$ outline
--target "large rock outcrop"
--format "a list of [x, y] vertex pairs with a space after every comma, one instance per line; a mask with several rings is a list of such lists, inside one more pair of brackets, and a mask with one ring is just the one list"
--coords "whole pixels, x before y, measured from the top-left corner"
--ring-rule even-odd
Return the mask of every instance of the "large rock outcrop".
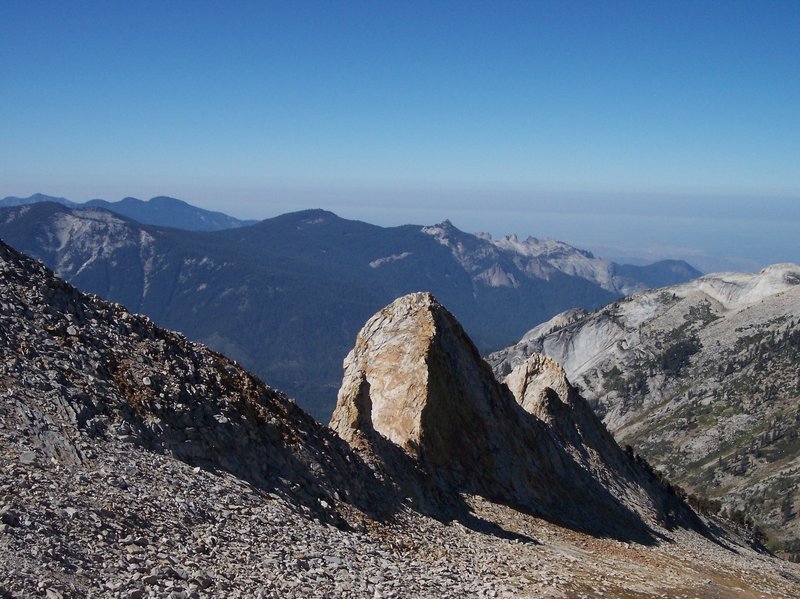
[[510, 375], [508, 382], [516, 394], [495, 380], [489, 368], [454, 317], [428, 293], [415, 293], [399, 299], [367, 321], [345, 363], [345, 375], [331, 425], [343, 438], [391, 471], [398, 467], [397, 449], [418, 467], [425, 482], [405, 491], [430, 499], [431, 481], [438, 496], [450, 497], [460, 492], [477, 494], [533, 512], [566, 524], [610, 535], [642, 535], [647, 528], [674, 524], [699, 525], [690, 510], [628, 455], [622, 452], [557, 366], [545, 358], [537, 356]]

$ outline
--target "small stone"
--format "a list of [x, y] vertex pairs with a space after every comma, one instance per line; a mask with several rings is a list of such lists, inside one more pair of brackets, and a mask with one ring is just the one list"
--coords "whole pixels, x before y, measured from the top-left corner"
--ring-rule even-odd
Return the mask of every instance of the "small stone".
[[70, 336], [76, 336], [78, 335], [78, 331], [76, 327], [74, 325], [70, 325], [67, 329], [67, 334]]
[[19, 460], [23, 464], [31, 464], [36, 461], [37, 456], [36, 452], [32, 451], [25, 451], [20, 454]]
[[152, 382], [151, 378], [148, 376], [144, 376], [142, 380], [142, 383], [146, 386], [151, 386]]
[[213, 579], [207, 576], [202, 576], [197, 579], [198, 584], [203, 591], [213, 585]]
[[8, 506], [1, 509], [0, 512], [0, 521], [9, 527], [20, 527], [20, 518], [19, 514]]

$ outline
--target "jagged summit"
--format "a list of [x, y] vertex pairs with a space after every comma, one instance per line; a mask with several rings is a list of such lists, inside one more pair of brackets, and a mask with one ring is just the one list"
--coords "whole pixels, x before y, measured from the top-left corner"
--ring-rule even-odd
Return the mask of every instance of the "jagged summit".
[[592, 281], [609, 292], [627, 295], [644, 289], [648, 286], [679, 282], [698, 277], [701, 273], [683, 261], [664, 260], [645, 267], [617, 264], [597, 257], [587, 250], [582, 250], [560, 241], [529, 236], [522, 242], [515, 233], [495, 240], [491, 235], [483, 233], [472, 235], [459, 230], [451, 221], [446, 220], [438, 224], [421, 228], [423, 233], [431, 236], [448, 249], [475, 280], [494, 288], [503, 287], [518, 288], [529, 280], [549, 280], [560, 275], [566, 275]]
[[[392, 470], [397, 458], [387, 453], [387, 443], [401, 449], [422, 471], [426, 480], [436, 481], [439, 493], [473, 492], [572, 525], [609, 535], [643, 535], [648, 527], [681, 525], [700, 526], [687, 507], [624, 454], [568, 382], [560, 369], [545, 358], [532, 359], [524, 371], [512, 373], [514, 396], [507, 386], [496, 382], [489, 368], [454, 317], [429, 293], [415, 293], [398, 299], [369, 320], [357, 337], [356, 345], [344, 362], [345, 374], [331, 425], [343, 438]], [[564, 406], [558, 410], [549, 402], [554, 395]]]

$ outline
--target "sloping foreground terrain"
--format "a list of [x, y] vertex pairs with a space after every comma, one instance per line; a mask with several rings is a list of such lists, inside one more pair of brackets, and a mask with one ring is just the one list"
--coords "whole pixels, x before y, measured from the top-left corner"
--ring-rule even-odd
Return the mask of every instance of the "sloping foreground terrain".
[[149, 227], [99, 209], [72, 209], [49, 202], [0, 210], [0, 236], [17, 249], [42, 260], [58, 274], [84, 291], [91, 291], [151, 317], [156, 323], [179, 331], [230, 356], [290, 394], [323, 423], [328, 420], [335, 404], [342, 363], [361, 325], [375, 312], [402, 294], [429, 289], [452, 309], [484, 352], [504, 346], [523, 335], [532, 317], [542, 321], [570, 307], [597, 308], [619, 297], [621, 292], [650, 286], [653, 279], [663, 283], [686, 280], [700, 274], [684, 263], [660, 263], [647, 267], [620, 267], [561, 243], [531, 239], [521, 242], [508, 238], [494, 242], [461, 232], [447, 222], [434, 227], [408, 226], [385, 228], [339, 218], [330, 212], [314, 210], [280, 216], [251, 226], [211, 233]]
[[570, 379], [576, 382], [620, 443], [631, 445], [671, 479], [693, 493], [721, 502], [724, 511], [745, 513], [765, 527], [771, 547], [794, 559], [800, 558], [800, 436], [800, 266], [793, 264], [773, 265], [756, 274], [728, 273], [709, 275], [687, 284], [641, 293], [590, 314], [579, 311], [565, 313], [529, 332], [518, 344], [488, 357], [500, 378], [533, 353], [543, 352], [562, 365]]
[[[342, 437], [316, 423], [283, 395], [267, 387], [227, 359], [103, 300], [77, 292], [41, 265], [0, 244], [0, 595], [16, 597], [307, 597], [616, 596], [791, 597], [800, 592], [799, 568], [753, 551], [737, 537], [702, 521], [633, 459], [615, 446], [555, 365], [537, 356], [514, 372], [507, 388], [497, 383], [454, 318], [425, 293], [400, 299], [367, 323], [350, 358], [334, 423]], [[394, 391], [384, 361], [394, 357], [402, 366], [403, 379]], [[417, 337], [413, 352], [392, 353], [379, 340], [401, 349], [403, 332]]]

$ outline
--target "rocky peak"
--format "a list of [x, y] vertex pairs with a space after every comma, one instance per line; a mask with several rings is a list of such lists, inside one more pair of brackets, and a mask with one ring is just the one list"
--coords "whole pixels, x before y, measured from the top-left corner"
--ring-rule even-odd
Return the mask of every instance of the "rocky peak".
[[[465, 454], [455, 434], [457, 429], [465, 431], [465, 418], [473, 411], [486, 412], [489, 408], [485, 394], [469, 392], [473, 388], [479, 390], [484, 384], [475, 368], [481, 362], [477, 351], [453, 316], [442, 307], [429, 292], [407, 295], [397, 300], [371, 318], [358, 335], [355, 347], [345, 360], [345, 375], [330, 426], [346, 440], [355, 441], [376, 432], [414, 456], [440, 462], [448, 461], [454, 455]], [[460, 393], [463, 400], [452, 405], [453, 392]]]
[[649, 476], [630, 466], [630, 456], [624, 454], [605, 427], [570, 382], [563, 368], [548, 356], [534, 353], [526, 361], [514, 368], [504, 381], [521, 407], [544, 424], [551, 436], [557, 440], [559, 446], [587, 471], [604, 481], [618, 492], [624, 492], [625, 485], [634, 484], [648, 490], [652, 498], [660, 495]]
[[505, 378], [504, 382], [512, 392], [519, 403], [525, 410], [543, 421], [552, 421], [554, 415], [553, 402], [559, 402], [566, 405], [574, 404], [574, 398], [570, 399], [570, 393], [574, 391], [567, 378], [564, 370], [553, 360], [542, 354], [532, 354], [527, 361], [517, 367]]
[[689, 509], [619, 448], [554, 362], [538, 355], [510, 374], [510, 387], [497, 382], [456, 319], [428, 293], [416, 293], [398, 299], [371, 318], [358, 335], [355, 347], [344, 361], [345, 374], [330, 428], [388, 471], [397, 468], [398, 448], [421, 472], [421, 481], [403, 490], [429, 501], [432, 485], [437, 496], [451, 497], [463, 492], [481, 495], [564, 523], [607, 534], [646, 534], [648, 527], [678, 523], [698, 525]]

